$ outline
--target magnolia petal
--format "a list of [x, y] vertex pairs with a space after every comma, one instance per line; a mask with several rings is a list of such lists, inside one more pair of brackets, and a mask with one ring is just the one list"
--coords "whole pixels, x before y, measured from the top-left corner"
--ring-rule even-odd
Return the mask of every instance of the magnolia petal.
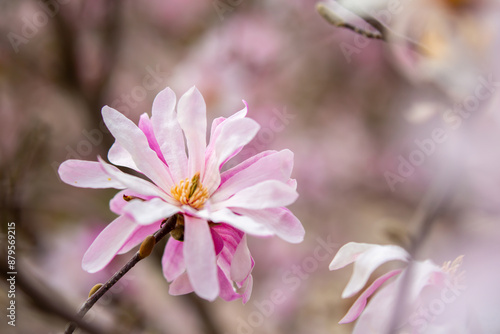
[[143, 113], [140, 117], [138, 125], [139, 129], [143, 132], [146, 137], [148, 143], [150, 148], [156, 153], [158, 157], [162, 162], [166, 164], [166, 162], [164, 158], [157, 140], [155, 136], [152, 123], [147, 113]]
[[138, 177], [134, 176], [124, 173], [114, 166], [111, 165], [102, 160], [102, 158], [98, 157], [99, 162], [103, 169], [105, 171], [109, 178], [114, 179], [119, 182], [125, 187], [121, 188], [127, 188], [139, 194], [147, 196], [160, 197], [166, 200], [168, 197], [163, 191], [152, 183]]
[[216, 299], [219, 293], [219, 287], [215, 251], [209, 226], [206, 220], [185, 215], [185, 222], [184, 240], [185, 246], [183, 250], [186, 268], [192, 286], [197, 295], [207, 300], [212, 301]]
[[189, 155], [188, 164], [188, 175], [193, 175], [197, 172], [202, 172], [204, 169], [204, 158], [206, 146], [206, 129], [207, 125], [206, 116], [206, 104], [201, 94], [195, 86], [194, 86], [179, 99], [177, 110], [177, 118], [185, 136]]
[[176, 279], [184, 272], [186, 268], [184, 260], [183, 249], [183, 242], [176, 240], [172, 237], [168, 240], [162, 259], [162, 263], [163, 273], [167, 281], [170, 282]]
[[284, 183], [274, 180], [268, 180], [242, 190], [235, 194], [230, 199], [213, 204], [213, 210], [215, 210], [226, 207], [244, 208], [257, 210], [278, 207], [286, 206], [293, 203], [298, 197], [298, 192]]
[[184, 273], [178, 277], [170, 284], [169, 289], [169, 294], [175, 296], [187, 294], [193, 292], [194, 290], [191, 284], [190, 279], [187, 273]]
[[108, 159], [112, 164], [129, 168], [140, 172], [138, 168], [132, 158], [131, 154], [126, 150], [116, 141], [115, 142], [108, 152]]
[[220, 175], [221, 179], [221, 185], [225, 183], [228, 179], [232, 178], [234, 175], [247, 168], [261, 159], [269, 155], [277, 153], [277, 151], [272, 150], [268, 150], [259, 153], [245, 160], [239, 164], [225, 171]]
[[99, 162], [86, 161], [80, 160], [74, 160], [70, 159], [63, 162], [59, 167], [58, 171], [62, 181], [70, 185], [83, 188], [107, 188], [124, 189], [125, 187], [121, 182], [114, 177], [109, 175], [101, 166]]
[[246, 239], [246, 235], [244, 235], [241, 241], [237, 247], [232, 260], [230, 271], [230, 277], [232, 281], [240, 282], [244, 280], [250, 273], [252, 269], [252, 258], [250, 252], [248, 248]]
[[134, 232], [137, 226], [131, 219], [124, 215], [122, 215], [109, 224], [97, 237], [83, 256], [82, 267], [84, 270], [90, 273], [94, 273], [104, 268], [115, 256], [132, 235]]
[[364, 309], [366, 305], [368, 298], [384, 283], [390, 278], [400, 273], [403, 270], [397, 269], [399, 270], [394, 270], [387, 273], [376, 279], [357, 299], [348, 311], [346, 315], [339, 321], [339, 324], [349, 323], [357, 319]]
[[344, 267], [354, 262], [358, 258], [360, 254], [371, 248], [379, 246], [379, 245], [363, 243], [349, 242], [340, 248], [332, 261], [329, 266], [329, 270], [336, 270]]
[[160, 145], [160, 149], [168, 165], [174, 181], [176, 184], [180, 181], [188, 177], [187, 172], [187, 159], [184, 140], [184, 135], [177, 119], [177, 113], [175, 110], [176, 98], [175, 94], [170, 88], [166, 88], [158, 94], [154, 100], [152, 108], [152, 115], [151, 120], [155, 135]]
[[132, 200], [124, 207], [123, 211], [133, 217], [138, 224], [143, 225], [148, 225], [163, 219], [165, 219], [180, 211], [180, 208], [171, 204], [167, 203], [159, 198], [155, 198], [146, 201], [138, 200]]
[[290, 179], [293, 166], [293, 153], [289, 150], [284, 150], [264, 157], [233, 176], [223, 183], [212, 196], [212, 201], [215, 202], [224, 200], [241, 190], [267, 180], [276, 180], [285, 183]]
[[220, 294], [219, 295], [223, 300], [228, 301], [232, 301], [237, 299], [241, 297], [238, 293], [236, 293], [233, 287], [232, 283], [226, 276], [223, 271], [219, 268], [218, 269], [218, 277], [220, 290]]
[[150, 148], [146, 135], [129, 119], [115, 109], [105, 106], [102, 110], [103, 120], [111, 133], [125, 150], [129, 152], [139, 170], [143, 173], [162, 189], [169, 190], [174, 184], [167, 166], [159, 159], [157, 154], [154, 150]]
[[252, 292], [253, 286], [253, 276], [251, 275], [250, 274], [246, 280], [245, 279], [244, 285], [239, 289], [243, 291], [242, 296], [242, 300], [243, 304], [246, 304], [250, 298]]
[[299, 243], [303, 241], [305, 234], [304, 228], [298, 218], [294, 216], [292, 212], [286, 208], [273, 208], [261, 210], [252, 210], [236, 208], [231, 209], [236, 213], [250, 218], [255, 222], [264, 226], [275, 233], [279, 237], [288, 242], [293, 243]]
[[368, 280], [373, 271], [386, 262], [394, 260], [399, 260], [407, 262], [409, 259], [409, 254], [401, 247], [393, 245], [376, 245], [373, 247], [369, 248], [359, 255], [355, 262], [352, 276], [342, 294], [342, 298], [347, 298], [352, 296], [361, 290]]
[[248, 118], [233, 118], [235, 119], [227, 120], [220, 125], [221, 129], [220, 134], [215, 140], [215, 146], [213, 152], [208, 158], [207, 164], [202, 182], [208, 189], [211, 194], [220, 185], [220, 167], [225, 161], [237, 151], [250, 142], [256, 135], [260, 127], [258, 123]]
[[147, 236], [153, 234], [160, 228], [160, 224], [150, 224], [152, 225], [142, 226], [140, 225], [136, 226], [135, 231], [121, 248], [118, 254], [124, 254], [128, 252], [135, 247], [142, 243]]
[[200, 211], [199, 214], [204, 216], [213, 222], [220, 223], [225, 223], [231, 226], [244, 232], [252, 235], [261, 236], [270, 236], [274, 235], [274, 232], [265, 226], [252, 220], [251, 218], [233, 213], [230, 209], [225, 208], [214, 212], [207, 213], [209, 212]]

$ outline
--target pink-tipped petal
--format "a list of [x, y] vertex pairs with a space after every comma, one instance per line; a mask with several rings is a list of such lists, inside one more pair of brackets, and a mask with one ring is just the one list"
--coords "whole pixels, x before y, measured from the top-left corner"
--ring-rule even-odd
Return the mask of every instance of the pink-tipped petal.
[[117, 218], [112, 222], [99, 234], [84, 255], [82, 263], [82, 268], [89, 273], [93, 273], [102, 269], [112, 260], [122, 247], [128, 240], [134, 232], [137, 226], [131, 219], [124, 215]]
[[357, 319], [364, 309], [366, 305], [368, 298], [384, 283], [389, 279], [394, 276], [400, 273], [403, 270], [399, 269], [398, 270], [394, 270], [387, 273], [376, 279], [357, 299], [348, 311], [346, 315], [339, 321], [339, 324], [349, 323]]
[[183, 247], [184, 243], [175, 239], [171, 237], [168, 241], [162, 258], [162, 263], [163, 273], [168, 282], [172, 281], [179, 277], [186, 269], [184, 259], [183, 251]]
[[170, 88], [166, 88], [157, 95], [153, 103], [151, 120], [156, 137], [160, 145], [160, 149], [170, 170], [175, 183], [188, 177], [187, 172], [187, 159], [184, 140], [184, 135], [177, 119], [177, 113], [175, 110], [176, 98], [175, 94]]
[[116, 141], [115, 142], [108, 152], [108, 159], [112, 164], [125, 167], [130, 168], [139, 172], [138, 168], [132, 158], [131, 154], [126, 150]]
[[287, 149], [267, 156], [266, 156], [239, 172], [222, 184], [212, 196], [212, 201], [215, 202], [224, 200], [241, 190], [267, 180], [276, 180], [285, 183], [290, 179], [293, 166], [293, 153]]
[[393, 245], [376, 245], [376, 247], [371, 247], [358, 256], [355, 262], [352, 276], [342, 294], [342, 298], [347, 298], [352, 296], [361, 290], [368, 280], [371, 274], [381, 265], [386, 262], [396, 260], [405, 261], [405, 262], [409, 260], [409, 254], [401, 247]]
[[235, 194], [230, 199], [213, 204], [213, 210], [229, 207], [252, 209], [256, 210], [286, 206], [292, 204], [298, 197], [298, 192], [284, 183], [273, 180], [268, 180], [242, 190]]
[[209, 226], [206, 220], [185, 215], [184, 248], [184, 258], [188, 275], [192, 286], [195, 292], [202, 298], [212, 301], [216, 299], [219, 294], [219, 287], [215, 251]]
[[206, 104], [201, 94], [196, 87], [193, 87], [181, 97], [178, 103], [177, 112], [177, 119], [185, 135], [188, 151], [188, 175], [193, 175], [197, 172], [202, 172], [204, 169], [206, 142], [206, 129], [207, 125], [206, 116]]
[[252, 210], [236, 208], [231, 209], [236, 213], [250, 218], [257, 223], [262, 225], [274, 232], [277, 236], [290, 243], [299, 243], [303, 241], [305, 234], [304, 228], [298, 218], [294, 216], [292, 212], [286, 208], [273, 208], [261, 210]]
[[125, 187], [118, 179], [112, 176], [108, 175], [98, 162], [75, 160], [66, 160], [59, 167], [58, 171], [62, 181], [73, 186], [85, 188], [107, 188], [124, 189]]
[[187, 273], [184, 273], [178, 277], [170, 284], [169, 289], [169, 294], [175, 296], [187, 294], [193, 292], [194, 290], [191, 284], [190, 279]]
[[129, 119], [115, 109], [105, 106], [102, 110], [103, 119], [106, 125], [119, 144], [130, 153], [135, 164], [142, 173], [143, 173], [162, 189], [170, 190], [171, 186], [174, 184], [167, 166], [158, 157], [155, 151], [150, 148], [146, 135]]
[[237, 247], [232, 260], [230, 271], [230, 277], [233, 281], [240, 282], [247, 278], [250, 273], [252, 269], [252, 258], [249, 250], [247, 245], [246, 236], [244, 235], [241, 241]]
[[138, 200], [132, 200], [124, 207], [123, 211], [133, 217], [136, 222], [141, 225], [147, 225], [152, 224], [158, 221], [158, 220], [165, 219], [180, 211], [180, 208], [171, 204], [167, 203], [159, 198], [155, 198], [146, 201]]

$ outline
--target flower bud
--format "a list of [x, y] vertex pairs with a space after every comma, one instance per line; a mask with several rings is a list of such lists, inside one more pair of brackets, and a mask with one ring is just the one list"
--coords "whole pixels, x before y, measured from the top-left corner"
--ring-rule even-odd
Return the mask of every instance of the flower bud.
[[141, 259], [142, 259], [149, 256], [151, 253], [155, 245], [156, 241], [154, 236], [152, 235], [150, 235], [146, 237], [142, 243], [139, 250], [139, 255]]
[[89, 292], [89, 293], [88, 297], [90, 298], [99, 288], [103, 286], [103, 284], [101, 283], [97, 283], [99, 284], [94, 285]]

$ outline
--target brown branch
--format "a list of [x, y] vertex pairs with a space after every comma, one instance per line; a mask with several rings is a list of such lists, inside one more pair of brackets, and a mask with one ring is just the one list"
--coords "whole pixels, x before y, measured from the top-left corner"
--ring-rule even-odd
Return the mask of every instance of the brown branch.
[[[92, 294], [82, 306], [78, 312], [76, 317], [82, 318], [102, 296], [124, 276], [131, 269], [140, 261], [144, 258], [139, 255], [139, 251], [117, 272], [102, 286], [93, 294]], [[165, 223], [154, 235], [156, 244], [159, 241], [173, 230], [176, 224], [177, 220], [177, 214], [167, 219]], [[69, 323], [65, 331], [65, 334], [72, 334], [77, 327], [75, 323]]]

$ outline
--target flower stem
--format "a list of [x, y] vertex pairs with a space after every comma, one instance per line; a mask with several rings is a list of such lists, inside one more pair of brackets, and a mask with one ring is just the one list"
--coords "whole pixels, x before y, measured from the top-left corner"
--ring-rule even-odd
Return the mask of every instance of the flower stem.
[[[118, 271], [102, 286], [93, 294], [92, 294], [82, 306], [78, 312], [76, 317], [82, 318], [105, 293], [113, 286], [131, 269], [140, 261], [143, 259], [137, 251], [134, 256]], [[167, 219], [160, 229], [154, 233], [155, 242], [157, 243], [174, 229], [177, 221], [177, 215], [173, 215]], [[65, 334], [69, 334], [73, 333], [77, 326], [74, 322], [69, 323], [65, 331]]]

